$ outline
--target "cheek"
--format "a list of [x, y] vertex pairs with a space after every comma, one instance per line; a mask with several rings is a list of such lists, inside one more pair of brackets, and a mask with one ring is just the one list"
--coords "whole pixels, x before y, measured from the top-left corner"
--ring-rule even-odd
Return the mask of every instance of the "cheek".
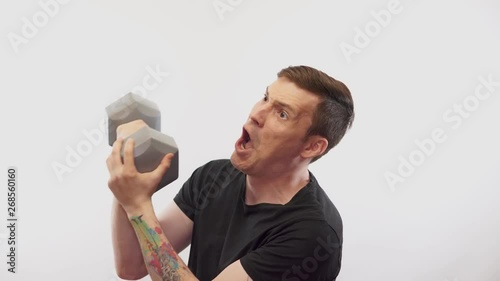
[[261, 137], [261, 141], [264, 143], [271, 144], [275, 144], [280, 142], [284, 139], [285, 135], [285, 133], [283, 129], [278, 126], [279, 125], [274, 123], [276, 122], [268, 122], [269, 126], [266, 128], [267, 129], [262, 131]]
[[288, 132], [281, 130], [268, 130], [262, 134], [259, 140], [258, 144], [262, 146], [265, 149], [277, 150], [275, 149], [283, 150], [283, 148], [287, 148], [295, 145], [296, 141], [290, 132]]

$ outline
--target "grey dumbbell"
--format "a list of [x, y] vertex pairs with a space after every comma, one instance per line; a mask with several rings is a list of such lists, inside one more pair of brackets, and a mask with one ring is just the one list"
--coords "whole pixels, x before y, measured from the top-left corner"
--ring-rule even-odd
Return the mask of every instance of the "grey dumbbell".
[[116, 130], [118, 126], [141, 118], [148, 126], [158, 131], [161, 131], [161, 114], [157, 105], [153, 102], [145, 99], [133, 93], [128, 93], [106, 107], [106, 110], [108, 118], [108, 142], [111, 147], [116, 139]]
[[[139, 96], [132, 93], [128, 93], [105, 108], [108, 116], [108, 137], [109, 145], [112, 145], [116, 139], [116, 129], [119, 125], [136, 120], [141, 119], [150, 127], [143, 127], [125, 139], [131, 138], [135, 140], [134, 153], [134, 160], [137, 170], [142, 173], [152, 171], [158, 166], [165, 155], [169, 153], [174, 153], [170, 167], [164, 175], [157, 188], [158, 190], [167, 185], [178, 178], [178, 172], [179, 150], [173, 138], [160, 132], [161, 128], [161, 114], [156, 104]], [[121, 153], [123, 158], [123, 146]]]

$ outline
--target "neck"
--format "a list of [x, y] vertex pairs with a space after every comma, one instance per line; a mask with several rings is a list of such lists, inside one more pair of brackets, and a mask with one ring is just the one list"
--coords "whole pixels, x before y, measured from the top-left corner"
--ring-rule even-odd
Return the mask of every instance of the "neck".
[[262, 203], [281, 204], [283, 205], [289, 202], [298, 191], [307, 185], [310, 179], [307, 165], [298, 169], [287, 172], [277, 173], [273, 176], [263, 176], [261, 177], [253, 175], [247, 175], [246, 180], [245, 203], [249, 205], [253, 205]]

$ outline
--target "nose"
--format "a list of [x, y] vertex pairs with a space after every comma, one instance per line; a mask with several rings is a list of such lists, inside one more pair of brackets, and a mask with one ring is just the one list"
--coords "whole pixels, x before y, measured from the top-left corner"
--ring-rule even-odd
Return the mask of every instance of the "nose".
[[252, 110], [249, 116], [250, 121], [259, 127], [263, 126], [268, 115], [271, 107], [268, 103], [263, 104], [258, 102], [252, 109]]

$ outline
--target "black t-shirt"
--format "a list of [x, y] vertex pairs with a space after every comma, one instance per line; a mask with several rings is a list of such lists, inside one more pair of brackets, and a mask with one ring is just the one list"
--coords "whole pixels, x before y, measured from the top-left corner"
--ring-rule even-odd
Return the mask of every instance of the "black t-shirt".
[[319, 185], [314, 176], [310, 173], [310, 182], [303, 188], [285, 205], [264, 203], [255, 205], [245, 205], [246, 175], [235, 168], [228, 159], [211, 161], [195, 170], [190, 178], [186, 181], [174, 200], [179, 207], [194, 223], [188, 266], [195, 276], [202, 281], [212, 280], [228, 266], [239, 259], [247, 274], [255, 281], [299, 281], [303, 280], [334, 281], [340, 271], [342, 250], [342, 222], [339, 212]]

